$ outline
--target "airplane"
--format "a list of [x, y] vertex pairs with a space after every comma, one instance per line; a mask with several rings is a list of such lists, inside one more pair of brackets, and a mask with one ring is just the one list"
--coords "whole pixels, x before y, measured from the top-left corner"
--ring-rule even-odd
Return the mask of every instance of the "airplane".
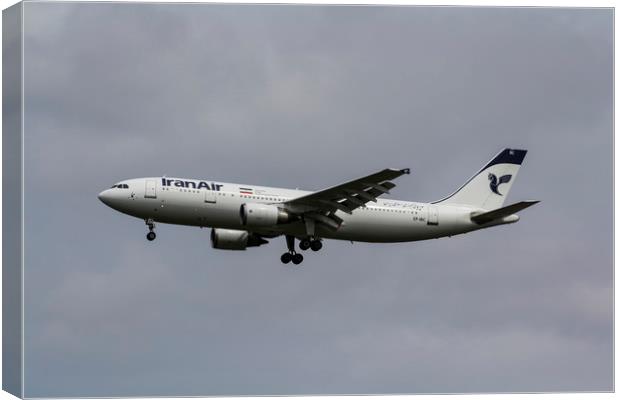
[[149, 230], [147, 240], [152, 241], [156, 238], [155, 223], [163, 223], [211, 228], [211, 244], [214, 249], [242, 250], [267, 244], [268, 240], [284, 235], [288, 251], [281, 255], [281, 263], [299, 265], [303, 260], [303, 255], [295, 249], [295, 241], [299, 240], [299, 249], [318, 251], [322, 248], [324, 239], [379, 243], [417, 241], [451, 236], [500, 225], [514, 223], [519, 220], [518, 212], [540, 201], [522, 201], [507, 206], [503, 205], [527, 152], [523, 150], [506, 148], [500, 152], [455, 192], [440, 200], [429, 203], [422, 203], [380, 198], [395, 188], [394, 179], [410, 173], [410, 169], [385, 169], [375, 173], [315, 192], [204, 180], [163, 177], [143, 178], [124, 180], [99, 193], [98, 198], [106, 205], [122, 213], [144, 220]]

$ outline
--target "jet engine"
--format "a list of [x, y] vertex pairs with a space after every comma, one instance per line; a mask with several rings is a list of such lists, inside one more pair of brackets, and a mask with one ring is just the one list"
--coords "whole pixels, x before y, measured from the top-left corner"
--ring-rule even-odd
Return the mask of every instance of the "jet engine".
[[246, 226], [261, 227], [266, 227], [289, 222], [292, 220], [292, 216], [288, 212], [273, 205], [253, 203], [247, 203], [240, 206], [240, 214], [242, 225]]
[[247, 231], [226, 229], [219, 229], [213, 228], [211, 231], [211, 239], [212, 247], [216, 249], [239, 250], [244, 250], [248, 247], [256, 247], [269, 242], [258, 235]]

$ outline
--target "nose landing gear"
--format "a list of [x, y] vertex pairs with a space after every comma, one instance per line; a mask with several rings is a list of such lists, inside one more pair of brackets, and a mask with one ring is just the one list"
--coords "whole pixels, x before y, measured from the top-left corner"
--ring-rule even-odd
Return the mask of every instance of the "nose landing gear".
[[149, 227], [149, 233], [147, 233], [146, 237], [148, 241], [152, 241], [155, 240], [156, 236], [155, 231], [154, 233], [155, 224], [153, 220], [153, 219], [150, 219], [150, 218], [145, 221], [147, 226]]

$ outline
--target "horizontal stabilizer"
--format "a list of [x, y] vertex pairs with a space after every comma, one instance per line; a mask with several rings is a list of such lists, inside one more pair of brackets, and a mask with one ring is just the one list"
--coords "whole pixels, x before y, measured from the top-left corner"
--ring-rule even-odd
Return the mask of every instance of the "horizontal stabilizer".
[[499, 219], [509, 216], [518, 212], [533, 205], [538, 203], [540, 201], [523, 201], [511, 205], [487, 212], [471, 216], [472, 221], [478, 224], [483, 224]]

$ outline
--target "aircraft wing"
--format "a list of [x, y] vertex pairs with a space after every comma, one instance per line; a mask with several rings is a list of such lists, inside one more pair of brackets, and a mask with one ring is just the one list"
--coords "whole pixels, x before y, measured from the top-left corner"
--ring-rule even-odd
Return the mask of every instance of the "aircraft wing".
[[376, 202], [376, 198], [387, 193], [396, 186], [391, 180], [410, 173], [409, 169], [385, 169], [376, 173], [344, 183], [300, 197], [293, 199], [283, 203], [288, 208], [305, 212], [314, 211], [320, 214], [333, 213], [338, 210], [351, 214], [353, 210], [364, 205], [370, 201]]

